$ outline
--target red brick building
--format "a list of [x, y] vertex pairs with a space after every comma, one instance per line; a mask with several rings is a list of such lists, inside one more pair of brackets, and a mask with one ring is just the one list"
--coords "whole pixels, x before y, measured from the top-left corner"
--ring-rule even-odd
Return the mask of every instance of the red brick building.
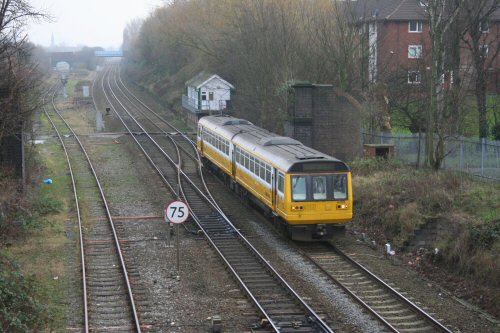
[[[355, 21], [359, 23], [366, 41], [367, 69], [367, 74], [369, 82], [386, 82], [392, 80], [397, 72], [400, 77], [406, 76], [406, 84], [420, 84], [426, 74], [430, 74], [431, 54], [431, 40], [429, 32], [428, 14], [422, 0], [358, 0], [349, 2], [353, 7]], [[480, 48], [485, 52], [489, 92], [500, 93], [500, 62], [495, 54], [500, 34], [500, 13], [495, 12], [489, 22], [485, 22], [480, 27], [482, 34]], [[470, 78], [473, 74], [470, 51], [465, 43], [461, 41], [460, 68], [464, 80]], [[449, 82], [453, 81], [452, 77]]]

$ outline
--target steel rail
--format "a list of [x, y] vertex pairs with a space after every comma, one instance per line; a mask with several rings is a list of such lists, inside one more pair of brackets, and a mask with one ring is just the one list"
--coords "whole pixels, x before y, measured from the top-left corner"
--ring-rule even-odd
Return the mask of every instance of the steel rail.
[[[66, 159], [71, 180], [72, 187], [78, 223], [79, 238], [80, 250], [80, 254], [82, 275], [83, 301], [84, 321], [85, 333], [89, 333], [88, 310], [88, 306], [87, 301], [88, 297], [87, 293], [86, 272], [85, 265], [84, 244], [83, 239], [82, 222], [78, 194], [77, 195], [76, 183], [71, 162], [69, 156], [66, 146], [60, 133], [48, 112], [46, 108], [45, 97], [44, 95], [43, 100], [43, 107], [44, 113], [55, 131], [57, 136], [58, 137]], [[54, 107], [54, 97], [57, 91], [58, 84], [54, 86], [54, 91], [52, 94], [52, 104]]]
[[[390, 295], [394, 296], [407, 306], [409, 311], [410, 311], [425, 318], [434, 328], [442, 332], [451, 333], [453, 332], [450, 330], [420, 308], [371, 272], [362, 265], [351, 258], [332, 243], [330, 242], [324, 242], [325, 247], [333, 249], [336, 254], [354, 267], [364, 273], [379, 286], [387, 290]], [[338, 279], [320, 263], [309, 254], [306, 246], [301, 246], [295, 243], [291, 243], [297, 250], [300, 253], [307, 258], [323, 273], [350, 296], [356, 300], [361, 306], [367, 310], [392, 332], [397, 333], [401, 332], [361, 298], [352, 290]]]
[[[109, 222], [111, 227], [114, 238], [114, 243], [117, 249], [117, 253], [119, 257], [123, 274], [125, 280], [129, 298], [130, 303], [132, 308], [132, 312], [134, 319], [135, 328], [138, 333], [141, 333], [140, 321], [139, 321], [132, 291], [125, 262], [123, 257], [121, 248], [114, 224], [112, 216], [110, 212], [108, 204], [101, 184], [94, 167], [88, 154], [83, 144], [76, 133], [70, 125], [66, 121], [62, 116], [54, 103], [53, 102], [54, 110], [56, 113], [71, 132], [74, 137], [78, 143], [82, 151], [86, 158], [90, 168], [94, 177], [103, 201], [103, 205]], [[87, 313], [87, 319], [88, 317], [88, 311]], [[82, 249], [83, 252], [83, 246]]]
[[[315, 312], [293, 289], [269, 263], [241, 233], [230, 221], [218, 206], [214, 205], [212, 201], [194, 183], [181, 169], [181, 163], [175, 163], [159, 146], [153, 138], [149, 136], [142, 126], [138, 122], [127, 110], [127, 109], [120, 100], [116, 100], [120, 105], [131, 118], [143, 131], [143, 132], [165, 156], [178, 170], [178, 174], [182, 175], [183, 179], [190, 183], [193, 188], [224, 220], [227, 224], [233, 228], [234, 232], [243, 243], [246, 246], [252, 250], [259, 260], [278, 280], [285, 289], [291, 295], [308, 311], [309, 315], [313, 317], [316, 324], [323, 332], [333, 332], [330, 328]], [[230, 264], [224, 257], [214, 242], [211, 239], [210, 242], [217, 250], [233, 273], [237, 278], [262, 313], [268, 320], [275, 330], [279, 332], [279, 328], [270, 316], [265, 311], [251, 292], [244, 283]], [[203, 228], [198, 217], [193, 213], [195, 220], [208, 239], [210, 239], [209, 233]], [[125, 127], [130, 130], [114, 107], [108, 97], [107, 98], [114, 111], [118, 116]], [[116, 97], [109, 83], [109, 73], [108, 75], [108, 85], [112, 94]], [[178, 195], [176, 191], [171, 192]], [[104, 77], [102, 81], [104, 85]], [[102, 88], [105, 90], [103, 84]], [[153, 161], [149, 159], [151, 163]], [[157, 167], [155, 169], [159, 171]], [[172, 189], [172, 186], [168, 186]], [[144, 153], [145, 151], [141, 148]]]
[[362, 265], [354, 260], [334, 245], [335, 244], [330, 243], [329, 244], [334, 250], [337, 253], [343, 258], [357, 268], [362, 271], [379, 284], [402, 301], [404, 303], [411, 308], [411, 310], [422, 316], [428, 320], [434, 327], [443, 332], [452, 333], [452, 331], [450, 330], [414, 303], [389, 285], [377, 276]]

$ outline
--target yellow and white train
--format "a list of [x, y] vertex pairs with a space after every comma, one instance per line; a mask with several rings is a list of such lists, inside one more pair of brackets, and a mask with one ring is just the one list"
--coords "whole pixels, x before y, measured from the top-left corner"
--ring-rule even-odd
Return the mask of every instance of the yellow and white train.
[[329, 239], [335, 230], [346, 225], [353, 217], [352, 175], [348, 166], [343, 162], [304, 145], [296, 140], [278, 135], [256, 126], [246, 120], [225, 116], [207, 116], [199, 119], [197, 135], [197, 147], [206, 164], [219, 172], [228, 182], [232, 189], [256, 203], [268, 214], [285, 225], [292, 239], [297, 240]]

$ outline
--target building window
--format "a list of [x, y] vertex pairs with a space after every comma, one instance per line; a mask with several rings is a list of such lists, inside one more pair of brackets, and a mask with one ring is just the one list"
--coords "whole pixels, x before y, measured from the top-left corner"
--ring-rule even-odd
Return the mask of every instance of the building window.
[[421, 76], [419, 71], [408, 71], [408, 83], [411, 84], [417, 84], [421, 83]]
[[418, 33], [422, 32], [423, 25], [422, 21], [409, 21], [409, 32]]
[[485, 20], [480, 23], [480, 31], [483, 33], [488, 33], [489, 31], [489, 22], [486, 20]]
[[408, 58], [412, 59], [421, 58], [422, 56], [422, 45], [409, 45], [408, 50]]
[[479, 48], [481, 57], [485, 59], [488, 57], [488, 45], [480, 45], [480, 47]]
[[209, 92], [209, 100], [212, 101], [214, 100], [214, 93], [213, 92]]
[[206, 92], [202, 92], [201, 95], [201, 99], [204, 101], [208, 100], [207, 99], [207, 93]]

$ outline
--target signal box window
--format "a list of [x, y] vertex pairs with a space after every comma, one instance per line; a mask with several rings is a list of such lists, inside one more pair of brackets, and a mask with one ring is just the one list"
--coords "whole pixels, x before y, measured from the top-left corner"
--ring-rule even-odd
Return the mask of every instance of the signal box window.
[[203, 101], [207, 100], [207, 93], [206, 92], [202, 92], [201, 94], [201, 98]]
[[209, 92], [209, 100], [212, 101], [214, 100], [214, 93], [213, 92]]
[[409, 32], [418, 33], [422, 32], [422, 29], [423, 25], [422, 21], [410, 21], [409, 24]]

